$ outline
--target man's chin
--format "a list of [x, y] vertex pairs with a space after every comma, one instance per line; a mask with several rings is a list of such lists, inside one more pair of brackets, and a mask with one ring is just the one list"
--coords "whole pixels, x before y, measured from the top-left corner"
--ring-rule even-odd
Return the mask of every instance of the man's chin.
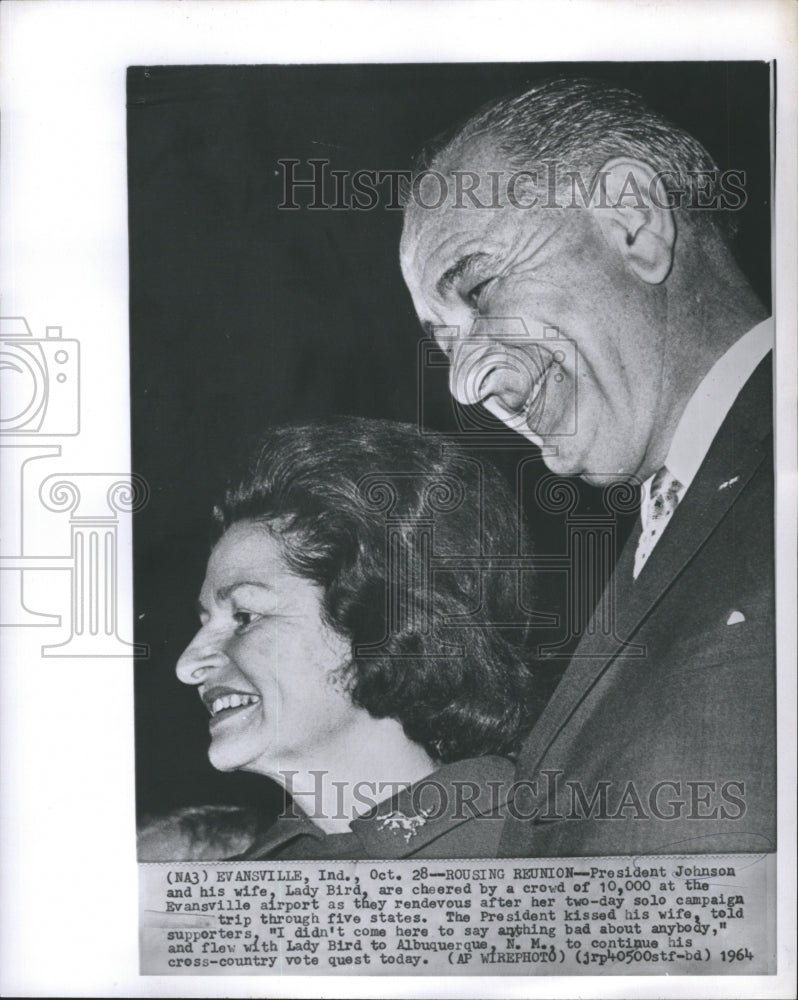
[[562, 443], [554, 445], [544, 443], [541, 450], [543, 461], [551, 473], [565, 477], [575, 477], [594, 487], [603, 488], [613, 483], [628, 482], [638, 482], [639, 478], [634, 471], [622, 468], [611, 470], [611, 460], [603, 467], [597, 467], [595, 462], [586, 457], [582, 451], [568, 449], [568, 440], [564, 439]]
[[579, 473], [579, 477], [588, 484], [594, 487], [602, 488], [615, 483], [632, 483], [636, 484], [639, 482], [638, 478], [635, 474], [622, 471], [607, 473], [584, 471]]
[[537, 438], [536, 442], [541, 449], [541, 456], [544, 463], [551, 473], [562, 476], [578, 476], [582, 474], [580, 464], [573, 455], [569, 455], [562, 445], [547, 444], [543, 439]]

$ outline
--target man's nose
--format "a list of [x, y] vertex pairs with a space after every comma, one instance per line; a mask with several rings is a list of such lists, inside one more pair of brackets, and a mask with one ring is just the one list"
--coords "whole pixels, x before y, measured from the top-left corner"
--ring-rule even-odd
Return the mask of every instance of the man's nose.
[[511, 413], [522, 410], [533, 390], [536, 376], [534, 360], [517, 348], [499, 343], [479, 344], [465, 342], [458, 345], [454, 353], [450, 370], [450, 391], [458, 402], [469, 405], [485, 402], [492, 397], [498, 398], [503, 408]]
[[179, 680], [185, 684], [196, 685], [202, 683], [209, 672], [224, 666], [229, 662], [220, 637], [200, 631], [180, 657], [176, 666], [176, 674]]

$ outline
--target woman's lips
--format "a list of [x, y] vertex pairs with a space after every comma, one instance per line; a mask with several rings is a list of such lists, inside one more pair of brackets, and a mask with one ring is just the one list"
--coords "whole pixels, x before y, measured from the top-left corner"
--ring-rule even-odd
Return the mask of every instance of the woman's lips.
[[219, 722], [238, 714], [254, 705], [259, 704], [261, 700], [259, 696], [250, 692], [243, 691], [217, 686], [202, 693], [201, 697], [211, 716], [211, 727]]

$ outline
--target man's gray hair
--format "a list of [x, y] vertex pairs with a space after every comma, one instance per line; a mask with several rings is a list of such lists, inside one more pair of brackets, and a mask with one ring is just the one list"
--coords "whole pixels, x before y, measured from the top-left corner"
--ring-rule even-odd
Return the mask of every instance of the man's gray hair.
[[719, 168], [710, 154], [698, 140], [651, 108], [640, 95], [605, 82], [586, 78], [554, 78], [487, 104], [452, 131], [428, 144], [416, 164], [417, 171], [450, 167], [470, 140], [489, 135], [514, 171], [529, 171], [542, 164], [556, 165], [557, 190], [574, 191], [574, 172], [588, 191], [603, 163], [614, 157], [630, 157], [644, 162], [662, 176], [662, 182], [669, 200], [681, 193], [681, 205], [695, 209], [686, 213], [691, 222], [709, 222], [724, 238], [733, 235], [732, 213], [722, 208], [695, 208], [699, 206], [723, 205]]

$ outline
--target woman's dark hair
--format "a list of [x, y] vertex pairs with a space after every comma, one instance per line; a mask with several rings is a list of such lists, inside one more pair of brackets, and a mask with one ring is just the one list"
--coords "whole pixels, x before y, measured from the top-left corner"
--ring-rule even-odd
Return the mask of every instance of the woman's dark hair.
[[249, 520], [263, 524], [280, 543], [283, 557], [291, 571], [323, 587], [323, 612], [330, 626], [351, 641], [353, 657], [345, 678], [352, 701], [378, 718], [394, 718], [401, 723], [407, 736], [443, 762], [484, 754], [510, 752], [528, 727], [534, 702], [525, 616], [519, 601], [520, 573], [501, 568], [496, 558], [517, 552], [521, 527], [517, 505], [505, 481], [493, 466], [470, 456], [441, 435], [421, 433], [413, 426], [382, 420], [338, 418], [331, 421], [273, 427], [265, 433], [242, 478], [228, 488], [224, 501], [214, 511], [217, 539], [234, 523]]

